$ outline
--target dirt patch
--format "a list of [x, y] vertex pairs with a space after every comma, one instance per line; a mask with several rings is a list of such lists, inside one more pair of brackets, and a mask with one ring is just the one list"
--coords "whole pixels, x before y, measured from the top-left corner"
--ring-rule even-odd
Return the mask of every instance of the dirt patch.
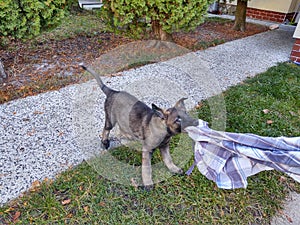
[[[48, 40], [40, 42], [36, 41], [29, 41], [25, 43], [20, 41], [11, 42], [8, 47], [0, 49], [1, 59], [5, 67], [8, 77], [5, 81], [0, 84], [0, 104], [17, 98], [36, 94], [50, 90], [55, 90], [70, 84], [78, 83], [90, 79], [86, 77], [82, 77], [82, 70], [77, 66], [81, 62], [89, 64], [106, 52], [118, 46], [134, 41], [129, 38], [120, 36], [110, 33], [98, 33], [91, 36], [86, 36], [80, 35], [73, 38], [62, 40]], [[174, 43], [194, 51], [204, 49], [208, 47], [263, 32], [268, 28], [259, 25], [247, 24], [247, 32], [240, 32], [232, 30], [233, 21], [210, 22], [206, 22], [192, 32], [178, 32], [173, 34]]]
[[179, 32], [181, 33], [174, 33], [173, 37], [176, 43], [192, 50], [200, 50], [223, 43], [234, 40], [242, 38], [266, 31], [268, 28], [263, 26], [247, 23], [247, 31], [243, 32], [236, 31], [232, 30], [234, 22], [232, 21], [228, 21], [226, 22], [209, 22], [205, 23], [198, 27], [195, 31], [187, 33]]

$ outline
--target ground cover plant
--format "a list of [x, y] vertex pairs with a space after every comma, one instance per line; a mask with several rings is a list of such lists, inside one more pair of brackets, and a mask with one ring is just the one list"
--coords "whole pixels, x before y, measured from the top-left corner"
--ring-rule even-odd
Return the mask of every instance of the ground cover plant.
[[[126, 44], [135, 40], [130, 37], [116, 35], [108, 31], [102, 20], [99, 17], [96, 12], [75, 11], [64, 19], [62, 24], [55, 29], [43, 33], [35, 38], [25, 41], [20, 41], [13, 39], [3, 39], [0, 44], [0, 56], [9, 78], [0, 83], [0, 104], [18, 98], [37, 94], [51, 90], [56, 90], [67, 85], [86, 81], [89, 78], [83, 77], [81, 71], [78, 65], [81, 61], [89, 64], [102, 55], [118, 46]], [[216, 18], [206, 18], [205, 22], [193, 31], [187, 32], [176, 32], [172, 34], [173, 39], [175, 43], [192, 51], [203, 49], [222, 43], [251, 35], [268, 30], [264, 26], [249, 24], [246, 32], [238, 32], [231, 29], [233, 25], [233, 21]], [[145, 36], [139, 38], [144, 41], [153, 37]]]
[[[269, 224], [270, 219], [280, 207], [285, 197], [291, 189], [300, 192], [300, 185], [296, 183], [281, 173], [273, 171], [262, 172], [248, 179], [249, 184], [247, 189], [225, 190], [218, 189], [214, 183], [208, 180], [195, 169], [190, 176], [174, 176], [161, 183], [156, 184], [153, 191], [147, 192], [134, 186], [121, 185], [106, 179], [94, 170], [86, 162], [59, 175], [55, 181], [46, 180], [42, 183], [35, 182], [30, 191], [26, 194], [0, 209], [0, 224], [145, 224]], [[300, 102], [300, 68], [293, 64], [283, 63], [234, 87], [223, 93], [227, 109], [227, 131], [238, 132], [249, 132], [269, 136], [300, 136], [299, 130]], [[120, 159], [137, 166], [141, 164], [140, 154], [124, 147], [113, 150], [109, 153]], [[208, 101], [203, 101], [198, 111], [199, 118], [207, 121], [211, 121]], [[154, 163], [160, 161], [159, 154], [154, 154]], [[187, 170], [192, 163], [192, 158], [183, 169]], [[179, 137], [173, 141], [173, 146], [177, 145]], [[182, 159], [174, 157], [175, 164]], [[181, 151], [191, 151], [190, 147]]]

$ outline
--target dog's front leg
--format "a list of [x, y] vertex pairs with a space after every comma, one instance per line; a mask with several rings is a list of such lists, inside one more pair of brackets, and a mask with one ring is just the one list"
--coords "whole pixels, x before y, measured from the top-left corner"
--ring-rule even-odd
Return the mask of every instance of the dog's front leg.
[[148, 150], [143, 148], [142, 155], [142, 178], [145, 190], [149, 191], [150, 190], [153, 188], [152, 174], [151, 161], [152, 152], [151, 152]]
[[183, 174], [183, 170], [175, 165], [172, 160], [169, 149], [169, 143], [168, 143], [164, 145], [159, 147], [161, 154], [161, 155], [166, 166], [172, 173], [179, 174]]
[[103, 132], [102, 133], [102, 141], [101, 139], [102, 144], [105, 149], [108, 149], [110, 145], [109, 136], [110, 130], [108, 130], [104, 128]]

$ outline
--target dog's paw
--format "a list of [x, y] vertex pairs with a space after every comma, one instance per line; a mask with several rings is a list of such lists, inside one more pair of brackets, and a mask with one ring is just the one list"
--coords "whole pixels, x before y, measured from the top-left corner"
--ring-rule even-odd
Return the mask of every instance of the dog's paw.
[[110, 141], [108, 140], [103, 140], [102, 142], [101, 140], [102, 146], [104, 149], [108, 149], [110, 145]]
[[144, 185], [143, 187], [144, 191], [147, 191], [148, 192], [153, 190], [154, 186], [153, 184], [149, 185]]
[[178, 172], [176, 173], [179, 175], [183, 175], [184, 174], [184, 170], [180, 168]]
[[184, 170], [180, 168], [176, 167], [178, 168], [172, 168], [174, 169], [170, 170], [171, 173], [175, 175], [183, 175], [184, 174]]

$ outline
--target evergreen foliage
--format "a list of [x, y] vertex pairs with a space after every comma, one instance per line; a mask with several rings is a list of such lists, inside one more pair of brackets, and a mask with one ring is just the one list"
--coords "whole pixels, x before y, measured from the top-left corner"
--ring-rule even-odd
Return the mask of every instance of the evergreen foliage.
[[16, 38], [29, 38], [38, 35], [42, 30], [47, 29], [54, 27], [59, 24], [66, 14], [69, 4], [66, 0], [2, 0], [0, 3], [0, 38], [3, 37], [8, 36]]
[[167, 33], [171, 33], [180, 29], [190, 30], [202, 23], [204, 19], [203, 17], [206, 13], [208, 7], [212, 0], [117, 0], [103, 0], [104, 6], [101, 14], [105, 17], [105, 21], [109, 22], [110, 27], [116, 30], [124, 30], [129, 32], [132, 34], [140, 34], [151, 28], [155, 34], [157, 28], [159, 31], [160, 29]]

